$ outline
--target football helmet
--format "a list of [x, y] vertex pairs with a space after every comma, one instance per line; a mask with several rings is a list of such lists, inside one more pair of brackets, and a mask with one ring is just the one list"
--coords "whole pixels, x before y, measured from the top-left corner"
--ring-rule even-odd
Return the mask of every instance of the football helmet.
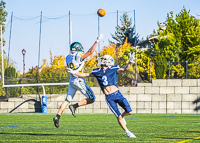
[[84, 52], [84, 50], [81, 44], [82, 43], [76, 42], [72, 43], [70, 46], [70, 50], [72, 54], [76, 52]]
[[112, 57], [109, 55], [105, 55], [101, 57], [98, 59], [98, 65], [101, 66], [114, 66], [114, 61], [113, 57]]

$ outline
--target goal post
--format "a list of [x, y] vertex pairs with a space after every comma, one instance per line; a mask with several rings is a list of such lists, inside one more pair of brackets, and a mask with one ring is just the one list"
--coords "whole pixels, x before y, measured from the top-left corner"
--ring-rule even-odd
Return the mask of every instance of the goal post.
[[3, 48], [3, 42], [2, 38], [3, 40], [2, 33], [2, 24], [1, 26], [1, 48], [2, 62], [2, 83], [3, 87], [14, 87], [29, 86], [42, 86], [43, 90], [43, 94], [45, 95], [45, 90], [44, 86], [57, 85], [69, 85], [68, 81], [67, 83], [42, 83], [28, 84], [17, 84], [5, 85], [4, 74], [4, 63]]
[[[13, 84], [7, 85], [5, 84], [4, 75], [4, 56], [3, 52], [4, 54], [3, 49], [3, 40], [2, 31], [3, 33], [2, 28], [3, 30], [2, 26], [3, 27], [1, 24], [1, 48], [2, 64], [2, 77], [1, 75], [2, 79], [2, 86], [5, 87], [18, 87], [33, 86], [42, 86], [43, 92], [43, 97], [45, 97], [44, 99], [46, 99], [45, 87], [43, 86], [47, 86], [60, 85], [69, 85], [69, 84], [68, 82], [62, 83], [42, 83], [26, 84]], [[43, 106], [46, 106], [46, 104], [42, 106], [42, 113], [47, 113], [47, 108], [44, 109], [46, 110], [43, 110]], [[43, 103], [45, 101], [42, 101], [42, 105]]]

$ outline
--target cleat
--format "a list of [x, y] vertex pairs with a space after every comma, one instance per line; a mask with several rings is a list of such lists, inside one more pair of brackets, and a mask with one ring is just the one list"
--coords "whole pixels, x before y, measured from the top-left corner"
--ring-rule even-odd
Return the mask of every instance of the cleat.
[[126, 126], [126, 122], [124, 117], [122, 119], [124, 122]]
[[76, 117], [75, 112], [75, 107], [74, 109], [73, 105], [69, 105], [69, 109], [71, 110], [73, 116]]
[[128, 132], [130, 133], [127, 133], [127, 137], [132, 138], [136, 138], [136, 137], [132, 132]]
[[58, 128], [59, 128], [59, 121], [58, 117], [55, 116], [53, 119], [55, 127]]

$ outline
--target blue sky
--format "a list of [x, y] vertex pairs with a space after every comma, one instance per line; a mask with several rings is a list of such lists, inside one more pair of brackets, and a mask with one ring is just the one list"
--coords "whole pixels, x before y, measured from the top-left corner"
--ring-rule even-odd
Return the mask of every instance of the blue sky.
[[42, 63], [42, 59], [46, 59], [49, 61], [50, 57], [49, 52], [51, 50], [53, 55], [62, 55], [66, 56], [69, 52], [69, 10], [71, 14], [72, 28], [72, 38], [73, 42], [78, 41], [81, 43], [86, 51], [92, 46], [98, 35], [98, 17], [96, 13], [99, 8], [102, 8], [106, 10], [106, 15], [100, 19], [100, 33], [104, 34], [104, 39], [100, 44], [100, 49], [104, 46], [108, 46], [108, 39], [114, 41], [110, 35], [115, 33], [115, 27], [117, 24], [117, 9], [119, 13], [118, 25], [121, 25], [120, 18], [124, 12], [127, 12], [128, 16], [134, 20], [134, 9], [135, 11], [136, 32], [140, 35], [139, 39], [145, 38], [152, 33], [153, 29], [157, 29], [157, 22], [165, 22], [168, 12], [172, 11], [177, 15], [183, 8], [184, 5], [187, 10], [190, 10], [190, 14], [196, 17], [200, 14], [200, 0], [125, 0], [124, 1], [118, 0], [103, 0], [99, 1], [95, 0], [26, 0], [4, 0], [7, 4], [5, 9], [8, 13], [6, 24], [6, 30], [3, 36], [6, 41], [4, 48], [7, 53], [9, 44], [11, 14], [13, 11], [13, 17], [10, 46], [10, 58], [17, 63], [16, 64], [17, 69], [22, 73], [23, 71], [23, 62], [22, 49], [26, 49], [26, 72], [30, 67], [35, 67], [38, 63], [39, 39], [40, 23], [40, 15], [42, 10], [42, 21], [40, 53], [40, 66]]

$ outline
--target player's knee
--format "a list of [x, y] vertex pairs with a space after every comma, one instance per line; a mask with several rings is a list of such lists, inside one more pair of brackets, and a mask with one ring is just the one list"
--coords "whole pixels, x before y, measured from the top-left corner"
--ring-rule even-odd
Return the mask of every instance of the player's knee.
[[94, 101], [95, 103], [95, 98], [94, 100], [92, 99], [88, 99], [87, 102], [89, 104], [93, 103]]
[[133, 113], [132, 111], [127, 113], [130, 115], [134, 114]]
[[96, 97], [94, 95], [91, 99], [90, 97], [90, 100], [92, 103], [95, 102]]
[[66, 101], [69, 103], [72, 101], [72, 97], [71, 96], [67, 96], [65, 100]]
[[118, 119], [116, 120], [120, 120], [118, 121], [122, 120], [122, 116], [120, 115], [115, 117]]

